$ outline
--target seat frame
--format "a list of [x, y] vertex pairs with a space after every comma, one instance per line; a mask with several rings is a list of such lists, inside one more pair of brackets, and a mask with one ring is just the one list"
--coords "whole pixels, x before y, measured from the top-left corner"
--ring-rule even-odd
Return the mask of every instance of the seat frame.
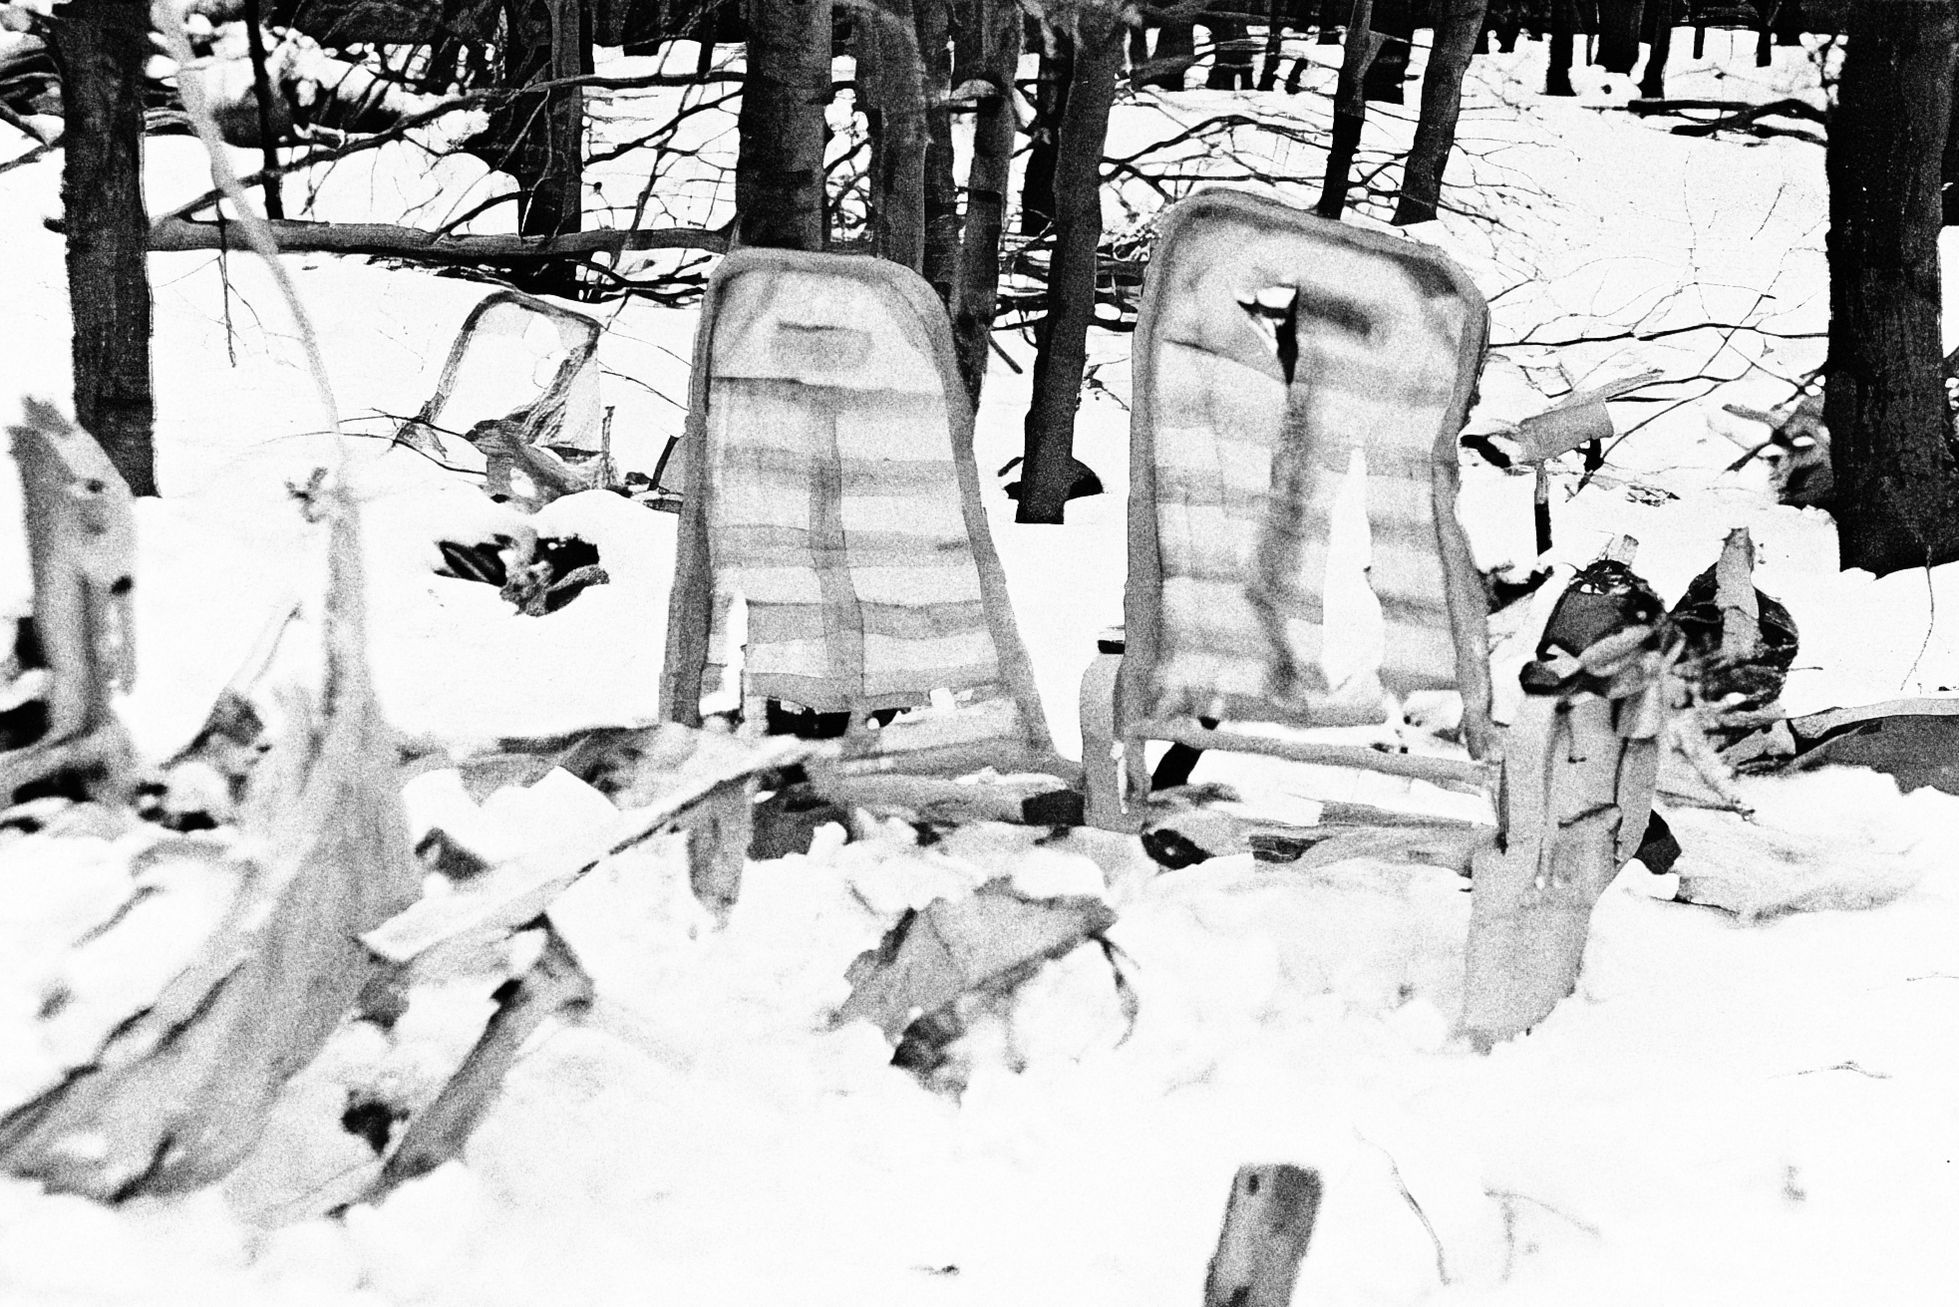
[[[1081, 700], [1087, 820], [1106, 829], [1135, 831], [1167, 813], [1152, 803], [1144, 747], [1150, 740], [1382, 772], [1490, 795], [1498, 822], [1483, 838], [1457, 843], [1473, 890], [1461, 1030], [1480, 1048], [1519, 1033], [1543, 1018], [1575, 985], [1592, 905], [1640, 843], [1656, 779], [1661, 698], [1657, 653], [1631, 635], [1600, 643], [1583, 679], [1561, 694], [1529, 694], [1507, 728], [1493, 723], [1487, 627], [1488, 594], [1453, 508], [1459, 484], [1457, 441], [1473, 399], [1487, 339], [1487, 309], [1470, 280], [1441, 253], [1417, 243], [1325, 221], [1274, 200], [1234, 191], [1207, 190], [1176, 204], [1162, 218], [1134, 338], [1128, 572], [1123, 650], [1099, 655], [1083, 679]], [[1191, 235], [1216, 222], [1274, 227], [1418, 267], [1420, 283], [1462, 297], [1473, 309], [1462, 331], [1457, 385], [1433, 441], [1434, 547], [1442, 565], [1469, 758], [1387, 753], [1372, 748], [1250, 733], [1190, 719], [1150, 717], [1139, 707], [1152, 692], [1160, 641], [1163, 562], [1157, 524], [1155, 380], [1159, 327], [1168, 299], [1189, 282], [1179, 261]], [[1341, 723], [1294, 720], [1281, 725], [1307, 729]], [[1379, 816], [1405, 825], [1406, 813]]]
[[729, 253], [711, 278], [703, 303], [694, 351], [689, 408], [681, 444], [685, 490], [681, 504], [675, 580], [670, 603], [660, 709], [664, 718], [693, 726], [701, 723], [700, 703], [714, 616], [716, 570], [709, 523], [714, 494], [707, 446], [717, 318], [730, 289], [739, 278], [792, 272], [851, 279], [871, 288], [892, 310], [903, 330], [924, 347], [940, 378], [963, 521], [998, 670], [997, 688], [1015, 707], [1020, 735], [886, 750], [864, 719], [879, 708], [916, 706], [916, 695], [862, 695], [851, 703], [852, 724], [841, 743], [843, 761], [831, 771], [832, 777], [881, 778], [885, 789], [915, 797], [939, 790], [901, 781], [900, 775], [959, 775], [990, 767], [1003, 771], [1036, 772], [1079, 784], [1080, 769], [1055, 753], [1035, 685], [1031, 663], [1020, 640], [986, 518], [973, 449], [973, 411], [958, 372], [948, 316], [929, 284], [906, 267], [871, 257], [750, 247]]

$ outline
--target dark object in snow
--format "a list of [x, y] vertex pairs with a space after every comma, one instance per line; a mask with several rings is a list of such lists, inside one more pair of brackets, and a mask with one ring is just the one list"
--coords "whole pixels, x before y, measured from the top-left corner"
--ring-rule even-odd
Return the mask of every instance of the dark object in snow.
[[1664, 875], [1670, 872], [1682, 853], [1682, 848], [1667, 822], [1657, 810], [1649, 814], [1647, 827], [1635, 857], [1654, 875]]
[[491, 864], [441, 827], [432, 827], [415, 846], [414, 851], [425, 867], [454, 881], [467, 881], [488, 870]]
[[1540, 567], [1531, 571], [1520, 580], [1516, 578], [1514, 572], [1499, 570], [1486, 574], [1486, 580], [1490, 592], [1492, 611], [1498, 612], [1536, 593], [1552, 575], [1550, 567]]
[[[770, 698], [765, 701], [765, 733], [769, 735], [787, 735], [809, 740], [842, 738], [849, 731], [851, 716], [850, 711], [822, 712]], [[866, 721], [881, 727], [888, 725], [898, 716], [900, 708], [877, 709], [866, 714]]]
[[1829, 710], [1788, 721], [1798, 753], [1788, 768], [1801, 769], [1824, 764], [1863, 766], [1897, 777], [1901, 790], [1907, 792], [1929, 785], [1948, 793], [1959, 794], [1959, 700], [1947, 699], [1895, 700], [1858, 708]]
[[1178, 870], [1206, 861], [1212, 856], [1211, 852], [1173, 827], [1159, 826], [1144, 830], [1141, 836], [1142, 847], [1151, 859], [1168, 870]]
[[1296, 1276], [1309, 1247], [1324, 1189], [1317, 1171], [1286, 1164], [1241, 1167], [1234, 1178], [1218, 1246], [1211, 1261], [1205, 1286], [1204, 1307], [1284, 1307], [1292, 1301]]
[[522, 529], [513, 535], [495, 534], [487, 541], [471, 543], [437, 541], [445, 565], [437, 574], [499, 586], [501, 595], [525, 615], [542, 616], [561, 609], [591, 584], [606, 584], [610, 579], [600, 565], [597, 547], [578, 537], [541, 537]]
[[[992, 880], [964, 899], [937, 899], [922, 910], [908, 910], [875, 948], [860, 955], [845, 972], [853, 991], [832, 1019], [836, 1027], [861, 1018], [877, 1025], [901, 1048], [909, 1031], [919, 1020], [942, 1014], [964, 995], [978, 991], [1006, 993], [1037, 971], [1043, 962], [1065, 955], [1087, 938], [1098, 936], [1115, 924], [1115, 914], [1103, 900], [1082, 895], [1033, 900], [1020, 895], [1005, 878]], [[925, 1040], [930, 1030], [922, 1029], [913, 1040]]]
[[353, 1100], [350, 1095], [350, 1103], [340, 1119], [342, 1127], [368, 1144], [378, 1156], [385, 1153], [396, 1124], [407, 1115], [404, 1111], [379, 1102], [368, 1100]]
[[27, 674], [45, 669], [47, 663], [37, 635], [33, 618], [29, 616], [17, 620], [11, 653], [0, 659], [0, 751], [23, 748], [42, 738], [49, 728], [50, 716], [44, 688], [31, 683]]
[[[1104, 487], [1097, 474], [1085, 464], [1071, 455], [1068, 461], [1070, 479], [1064, 502], [1080, 498], [1090, 497], [1104, 493]], [[1003, 488], [1007, 498], [1016, 502], [1020, 499], [1022, 482], [1018, 480], [1006, 484]], [[1000, 468], [997, 474], [1003, 476], [1024, 461], [1017, 455]]]
[[1084, 798], [1077, 790], [1059, 789], [1028, 796], [1021, 804], [1021, 818], [1026, 825], [1043, 825], [1062, 830], [1082, 825], [1084, 821]]
[[1724, 612], [1718, 594], [1718, 561], [1694, 579], [1669, 616], [1684, 638], [1683, 662], [1699, 670], [1703, 698], [1712, 703], [1726, 703], [1733, 694], [1741, 696], [1734, 706], [1759, 708], [1776, 700], [1799, 649], [1798, 627], [1784, 604], [1754, 587], [1755, 631], [1729, 632], [1729, 622], [1748, 620], [1739, 612]]
[[1532, 663], [1525, 664], [1519, 679], [1528, 694], [1563, 694], [1591, 679], [1580, 663], [1580, 656], [1607, 639], [1642, 630], [1655, 633], [1665, 610], [1657, 594], [1623, 561], [1609, 553], [1578, 572], [1554, 606]]
[[754, 826], [747, 855], [751, 861], [763, 861], [809, 852], [816, 829], [826, 824], [835, 823], [849, 830], [852, 824], [850, 813], [806, 785], [784, 785], [753, 807]]

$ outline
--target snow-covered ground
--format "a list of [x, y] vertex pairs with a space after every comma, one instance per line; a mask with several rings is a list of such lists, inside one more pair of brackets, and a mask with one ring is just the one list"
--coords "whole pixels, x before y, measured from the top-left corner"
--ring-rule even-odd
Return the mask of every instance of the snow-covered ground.
[[[254, 1229], [217, 1192], [111, 1208], [0, 1179], [0, 1303], [1179, 1303], [1197, 1299], [1235, 1167], [1279, 1160], [1318, 1167], [1327, 1192], [1296, 1300], [1331, 1303], [1932, 1303], [1957, 1285], [1959, 862], [1949, 848], [1959, 800], [1862, 771], [1747, 782], [1758, 818], [1677, 812], [1686, 871], [1803, 891], [1830, 907], [1755, 920], [1655, 898], [1637, 865], [1600, 902], [1578, 994], [1528, 1036], [1480, 1058], [1452, 1040], [1469, 897], [1452, 871], [1356, 861], [1301, 872], [1230, 857], [1163, 873], [1128, 839], [974, 826], [920, 849], [907, 828], [750, 867], [730, 923], [708, 929], [669, 856], [625, 856], [581, 884], [600, 1001], [589, 1019], [534, 1040], [461, 1160], [343, 1217]], [[1771, 503], [1760, 467], [1725, 474], [1747, 429], [1720, 404], [1773, 405], [1821, 358], [1826, 311], [1821, 149], [1800, 141], [1689, 140], [1611, 108], [1629, 88], [1582, 68], [1577, 101], [1540, 100], [1543, 46], [1527, 44], [1472, 73], [1454, 197], [1494, 220], [1451, 214], [1417, 234], [1455, 253], [1492, 298], [1495, 327], [1482, 416], [1523, 417], [1564, 382], [1662, 367], [1681, 406], [1623, 403], [1606, 472], [1577, 494], [1575, 468], [1558, 477], [1558, 561], [1583, 564], [1620, 531], [1639, 537], [1638, 569], [1671, 601], [1741, 524], [1763, 545], [1759, 584], [1791, 607], [1805, 643], [1785, 700], [1795, 712], [1959, 686], [1959, 574], [1839, 575], [1829, 519]], [[514, 520], [463, 479], [376, 440], [330, 440], [271, 280], [245, 257], [155, 256], [161, 499], [141, 505], [140, 680], [126, 710], [141, 747], [159, 756], [181, 743], [320, 572], [320, 535], [301, 521], [285, 485], [343, 461], [366, 503], [374, 668], [384, 707], [401, 730], [453, 744], [652, 716], [674, 521], [605, 495], [562, 501], [548, 511], [599, 544], [611, 581], [543, 620], [516, 616], [485, 587], [434, 576], [436, 540]], [[974, 1052], [969, 1087], [957, 1102], [921, 1089], [870, 1025], [827, 1031], [848, 964], [903, 911], [1004, 873], [1045, 891], [1104, 893], [1140, 1009], [1128, 1037], [1104, 959], [1087, 949], [1049, 967]], [[1100, 629], [1121, 619], [1128, 340], [1099, 336], [1076, 446], [1109, 493], [1070, 505], [1066, 528], [1019, 528], [991, 473], [1018, 450], [1027, 379], [995, 365], [979, 420], [979, 462], [1010, 591], [1058, 744], [1073, 749], [1076, 686]], [[318, 257], [290, 258], [346, 413], [413, 413], [481, 284]], [[53, 159], [0, 177], [5, 395], [66, 394], [68, 329]], [[22, 1056], [37, 995], [107, 889], [89, 867], [0, 853], [0, 1057]], [[622, 461], [645, 468], [682, 419], [692, 313], [634, 303], [605, 309], [604, 385]], [[1679, 59], [1672, 92], [1765, 98], [1816, 83], [1799, 51], [1764, 71], [1717, 32], [1699, 69]], [[1529, 480], [1472, 474], [1462, 508], [1485, 564], [1529, 555]], [[1318, 152], [1271, 132], [1241, 130], [1191, 165], [1229, 176], [1235, 152], [1299, 174], [1295, 199], [1312, 193]], [[1198, 91], [1120, 107], [1111, 153], [1167, 136], [1228, 99]], [[334, 202], [385, 219], [428, 200], [407, 147]], [[163, 208], [203, 185], [193, 143], [151, 141], [151, 203]], [[1245, 96], [1263, 115], [1314, 122], [1325, 100]], [[0, 547], [0, 612], [23, 608], [24, 568]], [[1372, 121], [1368, 143], [1406, 138], [1412, 106]], [[1700, 323], [1743, 323], [1785, 336], [1710, 328], [1642, 342], [1620, 338]], [[667, 211], [692, 222], [713, 214], [682, 187]]]

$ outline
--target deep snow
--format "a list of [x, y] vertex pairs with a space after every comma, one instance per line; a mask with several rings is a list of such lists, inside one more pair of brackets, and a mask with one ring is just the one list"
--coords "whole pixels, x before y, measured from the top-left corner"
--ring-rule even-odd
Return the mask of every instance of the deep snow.
[[[1578, 995], [1527, 1037], [1479, 1058], [1450, 1040], [1469, 897], [1453, 873], [1355, 861], [1299, 873], [1232, 858], [1160, 873], [1129, 840], [1085, 832], [1035, 847], [1036, 832], [977, 826], [918, 849], [908, 827], [748, 868], [742, 901], [717, 931], [686, 895], [670, 849], [618, 858], [590, 876], [565, 906], [580, 921], [600, 1005], [586, 1023], [547, 1028], [514, 1072], [464, 1158], [373, 1207], [258, 1231], [240, 1223], [219, 1191], [113, 1209], [0, 1180], [0, 1301], [38, 1303], [1193, 1302], [1235, 1166], [1268, 1160], [1318, 1166], [1327, 1194], [1298, 1302], [1939, 1302], [1959, 1283], [1959, 801], [1877, 775], [1828, 771], [1752, 782], [1753, 827], [1725, 814], [1682, 814], [1683, 871], [1835, 892], [1837, 901], [1917, 885], [1888, 905], [1765, 916], [1751, 925], [1712, 909], [1658, 900], [1635, 865], [1599, 905]], [[1821, 150], [1800, 142], [1689, 141], [1609, 107], [1597, 70], [1577, 70], [1586, 94], [1569, 103], [1530, 94], [1541, 78], [1542, 46], [1478, 62], [1454, 194], [1501, 216], [1491, 227], [1454, 215], [1417, 233], [1458, 256], [1494, 299], [1495, 341], [1619, 334], [1708, 320], [1819, 332], [1825, 323]], [[156, 364], [165, 497], [141, 506], [140, 678], [127, 708], [138, 742], [165, 754], [317, 580], [320, 537], [298, 519], [284, 487], [343, 457], [321, 425], [270, 280], [249, 259], [157, 256]], [[398, 727], [455, 743], [547, 732], [653, 713], [673, 520], [602, 495], [563, 501], [548, 511], [597, 540], [613, 580], [545, 620], [514, 617], [486, 588], [436, 577], [433, 541], [510, 518], [467, 481], [378, 442], [345, 442], [365, 501], [376, 683]], [[1738, 454], [1728, 400], [1767, 406], [1785, 383], [1759, 370], [1653, 421], [1614, 447], [1605, 477], [1557, 505], [1559, 560], [1588, 562], [1614, 533], [1642, 541], [1637, 566], [1669, 600], [1713, 558], [1722, 536], [1746, 524], [1763, 545], [1760, 582], [1803, 626], [1794, 712], [1959, 686], [1951, 568], [1875, 581], [1834, 571], [1834, 535], [1822, 514], [1774, 507], [1759, 470], [1720, 472]], [[1007, 872], [1041, 892], [1104, 892], [1141, 1013], [1126, 1040], [1106, 965], [1092, 950], [1048, 968], [1011, 1013], [973, 1041], [970, 1087], [956, 1104], [889, 1066], [870, 1026], [824, 1031], [846, 966], [904, 909]], [[1077, 448], [1110, 492], [1070, 506], [1066, 528], [1018, 528], [991, 475], [1017, 448], [1027, 380], [996, 366], [978, 422], [982, 481], [1023, 636], [1064, 750], [1072, 749], [1077, 681], [1096, 634], [1121, 617], [1126, 339], [1096, 340]], [[302, 256], [291, 260], [347, 412], [409, 414], [484, 286]], [[63, 943], [115, 903], [115, 868], [102, 848], [0, 848], [0, 1089], [50, 1054], [31, 1022], [34, 996], [68, 964]], [[1671, 378], [1741, 372], [1744, 359], [1790, 378], [1815, 365], [1821, 340], [1720, 332], [1498, 351], [1481, 416], [1520, 417], [1542, 406], [1561, 362], [1575, 378], [1664, 367]], [[38, 219], [55, 209], [52, 160], [0, 177], [13, 393], [66, 392], [68, 336], [59, 240]], [[606, 399], [629, 467], [677, 432], [693, 314], [635, 303], [602, 312]], [[1475, 473], [1462, 509], [1486, 564], [1529, 552], [1528, 479]], [[1760, 81], [1725, 33], [1710, 36], [1710, 68], [1680, 61], [1673, 92], [1758, 96], [1815, 83], [1791, 51]], [[411, 149], [338, 182], [342, 215], [392, 216], [432, 196]], [[1221, 105], [1211, 93], [1124, 105], [1110, 150], [1123, 152]], [[189, 141], [151, 142], [152, 202], [161, 208], [201, 186]], [[337, 1044], [335, 1075], [414, 1081], [417, 1051]], [[1309, 195], [1318, 157], [1276, 135], [1244, 132], [1232, 144], [1298, 172]], [[1216, 776], [1292, 791], [1301, 770], [1213, 763]], [[0, 609], [18, 611], [25, 577], [0, 549]], [[716, 192], [679, 186], [669, 212], [702, 221]], [[1272, 115], [1324, 113], [1324, 101], [1248, 98]], [[552, 819], [506, 813], [505, 838], [518, 843]], [[1657, 406], [1616, 406], [1622, 433]]]

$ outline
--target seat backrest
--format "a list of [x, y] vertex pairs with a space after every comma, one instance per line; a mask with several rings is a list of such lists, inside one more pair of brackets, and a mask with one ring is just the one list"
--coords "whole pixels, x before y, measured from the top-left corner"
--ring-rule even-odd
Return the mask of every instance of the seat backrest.
[[1028, 750], [1051, 757], [1047, 732], [987, 529], [973, 457], [971, 409], [957, 374], [946, 313], [926, 282], [906, 268], [873, 258], [751, 248], [727, 256], [708, 287], [697, 337], [684, 454], [686, 477], [661, 705], [668, 719], [697, 724], [704, 679], [725, 670], [736, 597], [746, 609], [743, 696], [856, 715], [939, 703], [944, 712], [900, 718], [855, 744], [882, 753], [913, 747], [1005, 744], [980, 761], [1008, 761]]
[[[1120, 724], [1198, 717], [1316, 727], [1381, 721], [1383, 694], [1455, 687], [1463, 694], [1465, 733], [1478, 756], [1488, 744], [1487, 594], [1456, 518], [1457, 438], [1472, 400], [1487, 337], [1487, 306], [1465, 275], [1440, 253], [1418, 243], [1330, 222], [1276, 201], [1232, 191], [1205, 191], [1174, 205], [1165, 215], [1150, 266], [1133, 352], [1130, 547]], [[1373, 539], [1366, 581], [1378, 603], [1383, 631], [1379, 674], [1330, 683], [1325, 671], [1329, 547], [1336, 507], [1364, 465], [1365, 508]]]
[[598, 377], [594, 363], [601, 325], [588, 316], [519, 292], [506, 290], [488, 296], [471, 310], [453, 343], [434, 393], [396, 439], [426, 448], [440, 430], [462, 434], [483, 420], [513, 418], [519, 423], [521, 442], [597, 451], [600, 447], [601, 412]]

